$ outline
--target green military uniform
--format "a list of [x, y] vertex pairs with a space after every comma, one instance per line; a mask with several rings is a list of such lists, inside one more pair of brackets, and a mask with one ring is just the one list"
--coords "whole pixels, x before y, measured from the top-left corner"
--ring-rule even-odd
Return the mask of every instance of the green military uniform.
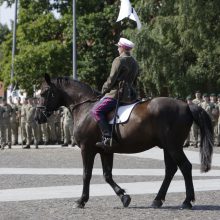
[[54, 119], [55, 123], [55, 129], [57, 142], [60, 144], [63, 143], [63, 130], [62, 121], [62, 117], [60, 113], [60, 111], [55, 111], [55, 121]]
[[214, 136], [214, 144], [217, 145], [218, 143], [218, 121], [219, 113], [219, 109], [217, 104], [216, 95], [217, 94], [214, 93], [210, 94], [210, 99], [211, 113], [211, 117], [213, 126]]
[[211, 106], [210, 102], [205, 101], [201, 103], [201, 107], [207, 112], [210, 117], [211, 118], [212, 118], [211, 111]]
[[18, 144], [18, 109], [17, 105], [16, 105], [13, 103], [10, 104], [12, 109], [11, 114], [10, 120], [11, 128], [12, 140], [12, 144], [14, 145]]
[[[184, 145], [182, 146], [187, 147], [191, 144], [192, 131], [192, 127], [191, 129], [186, 140], [185, 141]], [[194, 105], [193, 101], [192, 103], [192, 99], [191, 95], [190, 95], [186, 97], [187, 104], [190, 105]]]
[[35, 113], [37, 108], [36, 107], [34, 104], [29, 102], [26, 106], [25, 108], [26, 116], [26, 122], [27, 140], [27, 144], [25, 148], [30, 148], [31, 142], [32, 142], [32, 138], [34, 139], [34, 143], [36, 148], [38, 148], [39, 140], [39, 127], [34, 117], [35, 117]]
[[18, 105], [19, 117], [20, 129], [21, 139], [22, 145], [25, 144], [26, 144], [27, 140], [26, 124], [26, 112], [25, 108], [26, 109], [27, 102], [25, 99], [24, 102], [25, 103]]
[[8, 104], [7, 104], [5, 99], [2, 100], [6, 103], [4, 103], [1, 105], [2, 109], [1, 122], [1, 140], [2, 144], [1, 145], [2, 149], [4, 148], [7, 143], [10, 149], [11, 147], [11, 129], [10, 118], [12, 110], [11, 106]]
[[4, 108], [0, 105], [0, 145], [3, 150], [6, 144], [6, 132], [4, 124], [2, 123], [4, 115], [4, 110], [5, 112]]
[[39, 125], [40, 129], [40, 139], [45, 145], [49, 144], [49, 138], [48, 127], [48, 123], [44, 123]]
[[[217, 146], [220, 146], [220, 113], [218, 118], [217, 133]], [[218, 99], [217, 104], [219, 114], [220, 112], [220, 94], [218, 94]]]
[[116, 99], [118, 98], [118, 88], [119, 90], [118, 83], [120, 81], [124, 81], [122, 91], [122, 93], [120, 97], [120, 102], [125, 103], [130, 103], [136, 100], [137, 100], [137, 96], [135, 88], [133, 86], [135, 85], [138, 73], [138, 65], [134, 58], [131, 56], [129, 52], [125, 52], [127, 53], [122, 53], [119, 57], [115, 58], [112, 64], [110, 75], [107, 80], [104, 84], [102, 88], [102, 93], [106, 95], [104, 96]]
[[62, 111], [63, 118], [63, 122], [64, 138], [64, 144], [61, 146], [68, 146], [68, 145], [71, 141], [71, 145], [74, 146], [75, 144], [75, 142], [73, 134], [73, 119], [71, 113], [67, 107], [63, 106], [62, 107], [63, 113]]
[[[195, 122], [193, 122], [192, 129], [191, 133], [193, 137], [192, 145], [194, 145], [195, 147], [199, 147], [198, 146], [200, 139], [200, 130], [198, 126]], [[204, 100], [196, 98], [192, 100], [193, 104], [198, 105], [196, 106], [201, 106], [201, 105], [203, 101]]]
[[56, 132], [55, 128], [56, 129], [55, 125], [56, 121], [56, 117], [57, 117], [54, 111], [50, 116], [47, 121], [48, 123], [49, 139], [49, 140], [51, 144], [55, 144], [57, 141]]

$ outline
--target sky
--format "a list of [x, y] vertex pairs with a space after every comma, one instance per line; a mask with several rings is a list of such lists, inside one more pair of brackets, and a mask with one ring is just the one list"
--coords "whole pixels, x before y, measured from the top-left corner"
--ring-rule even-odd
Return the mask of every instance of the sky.
[[[13, 3], [12, 7], [6, 7], [6, 3], [4, 3], [0, 8], [0, 23], [5, 24], [11, 29], [11, 21], [15, 20], [14, 19], [14, 14], [15, 12], [14, 13], [15, 8]], [[54, 14], [56, 18], [59, 18], [59, 14], [55, 11], [53, 11], [53, 15]]]
[[5, 24], [10, 28], [11, 28], [11, 21], [14, 20], [14, 6], [13, 4], [11, 8], [7, 8], [6, 5], [6, 3], [4, 3], [0, 8], [0, 23]]

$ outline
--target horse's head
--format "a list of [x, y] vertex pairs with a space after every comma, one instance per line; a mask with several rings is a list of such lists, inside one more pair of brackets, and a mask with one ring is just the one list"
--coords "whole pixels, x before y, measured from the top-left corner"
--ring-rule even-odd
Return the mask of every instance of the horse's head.
[[61, 96], [62, 92], [51, 80], [50, 76], [47, 74], [45, 74], [45, 82], [43, 82], [41, 86], [40, 101], [36, 114], [35, 118], [39, 124], [48, 122], [47, 121], [47, 117], [48, 117], [51, 115], [53, 111], [58, 110], [58, 109], [62, 104], [62, 100]]

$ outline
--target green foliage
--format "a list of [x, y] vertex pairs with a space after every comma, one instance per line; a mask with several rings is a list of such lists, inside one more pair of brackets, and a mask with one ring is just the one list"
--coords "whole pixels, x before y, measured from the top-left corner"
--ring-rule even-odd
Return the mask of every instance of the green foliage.
[[[143, 26], [141, 31], [136, 30], [136, 23], [128, 19], [116, 23], [120, 4], [120, 0], [92, 0], [88, 1], [76, 0], [77, 32], [77, 69], [79, 79], [100, 90], [109, 73], [113, 59], [118, 55], [117, 49], [114, 45], [122, 35], [135, 42], [134, 54], [140, 66], [140, 77], [139, 82], [140, 92], [150, 95], [185, 96], [197, 89], [206, 92], [219, 92], [220, 82], [220, 10], [220, 0], [214, 0], [210, 1], [202, 0], [130, 0], [138, 14]], [[72, 75], [72, 1], [63, 0], [45, 1], [20, 0], [17, 34], [17, 47], [15, 61], [15, 80], [21, 87], [26, 89], [31, 93], [32, 89], [30, 85], [34, 84], [38, 85], [45, 72], [53, 76]], [[12, 34], [0, 25], [0, 45], [0, 77], [9, 85], [10, 79]], [[60, 14], [60, 18], [56, 19], [52, 12], [55, 8]], [[0, 0], [1, 5], [4, 1], [10, 6], [15, 0]]]
[[145, 93], [149, 94], [158, 95], [185, 96], [197, 89], [208, 92], [214, 91], [219, 92], [220, 81], [219, 78], [220, 73], [219, 52], [220, 4], [219, 0], [207, 1], [203, 0], [199, 1], [193, 0], [180, 0], [176, 1], [172, 0], [151, 0], [147, 1], [137, 1], [135, 6], [138, 10], [142, 21], [145, 21], [141, 33], [134, 30], [126, 30], [128, 35], [136, 44], [135, 55], [139, 61], [142, 72], [141, 77], [141, 82], [144, 86]]

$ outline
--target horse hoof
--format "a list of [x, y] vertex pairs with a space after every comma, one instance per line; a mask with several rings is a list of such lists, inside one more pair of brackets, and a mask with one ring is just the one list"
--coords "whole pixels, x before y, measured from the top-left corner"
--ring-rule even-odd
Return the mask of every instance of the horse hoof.
[[164, 203], [160, 200], [153, 200], [152, 204], [151, 205], [152, 208], [160, 208], [163, 204]]
[[190, 202], [183, 202], [183, 203], [180, 209], [183, 210], [183, 209], [190, 210], [191, 210], [193, 206], [192, 205]]
[[85, 203], [81, 203], [76, 201], [73, 205], [72, 209], [73, 207], [73, 209], [80, 208], [82, 209], [83, 207], [84, 209]]
[[122, 202], [124, 207], [128, 207], [131, 201], [131, 197], [128, 195], [123, 195], [121, 199]]

